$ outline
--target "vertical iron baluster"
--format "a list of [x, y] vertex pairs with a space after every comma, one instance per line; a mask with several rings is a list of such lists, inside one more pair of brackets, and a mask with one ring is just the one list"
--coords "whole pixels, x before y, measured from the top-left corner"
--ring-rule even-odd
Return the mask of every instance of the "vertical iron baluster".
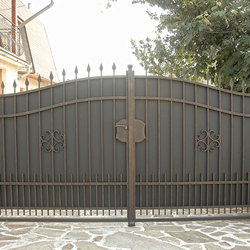
[[71, 196], [71, 207], [72, 209], [71, 208], [72, 216], [74, 216], [74, 199], [73, 184], [73, 174], [70, 174], [70, 178], [71, 186], [70, 184]]
[[[40, 185], [40, 193], [41, 209], [41, 214], [43, 217], [43, 184], [42, 186], [43, 179], [42, 162], [42, 151], [40, 145], [39, 148], [39, 169], [40, 177], [39, 175]], [[39, 87], [38, 94], [38, 107], [39, 111], [38, 114], [39, 118], [38, 124], [39, 128], [39, 136], [41, 136], [41, 110], [40, 112], [41, 106], [41, 90]], [[40, 83], [39, 81], [39, 85], [40, 87]], [[38, 78], [41, 79], [41, 78], [42, 77]]]
[[62, 209], [61, 210], [62, 206], [62, 202], [61, 191], [61, 174], [58, 174], [58, 196], [59, 210], [59, 214], [61, 217], [61, 213]]
[[[195, 136], [195, 150], [194, 154], [195, 160], [195, 166], [194, 180], [196, 184], [198, 180], [197, 176], [198, 178], [198, 151], [196, 143], [197, 143], [197, 137]], [[197, 84], [195, 84], [195, 119], [194, 124], [195, 122], [195, 135], [197, 135], [198, 133], [198, 121], [197, 123], [198, 118], [197, 97]], [[197, 208], [197, 186], [195, 183], [194, 188], [194, 214], [196, 214]]]
[[[10, 184], [10, 197], [11, 205], [10, 203], [11, 207], [11, 215], [13, 215], [13, 192], [12, 194], [13, 190], [12, 186], [13, 188], [12, 184]], [[13, 183], [12, 182], [12, 174], [10, 174], [10, 183]]]
[[158, 118], [158, 174], [157, 172], [158, 178], [158, 184], [159, 182], [158, 189], [158, 215], [160, 215], [160, 185], [161, 177], [160, 179], [161, 171], [161, 138], [161, 104], [159, 99], [160, 97], [160, 80], [158, 77], [157, 91], [158, 91], [157, 95], [158, 99], [157, 105], [158, 111], [157, 110]]
[[165, 172], [164, 177], [164, 183], [165, 181], [164, 188], [164, 208], [165, 206], [164, 211], [164, 215], [166, 215], [167, 205], [167, 183], [166, 185], [167, 181], [167, 175]]
[[[219, 187], [218, 194], [218, 200], [219, 212], [218, 212], [220, 215], [220, 211], [221, 195], [221, 187], [220, 183], [221, 179], [221, 156], [222, 152], [221, 151], [221, 147], [219, 147], [219, 174], [218, 172], [219, 176], [218, 178], [219, 182], [219, 186], [218, 189]], [[221, 89], [219, 89], [219, 134], [221, 135], [222, 130], [221, 121]], [[221, 79], [220, 79], [219, 84], [220, 86], [220, 83]]]
[[34, 183], [34, 197], [35, 211], [35, 216], [37, 216], [37, 188], [36, 183], [37, 181], [36, 174], [33, 175]]
[[146, 64], [145, 68], [146, 72], [146, 77], [145, 81], [146, 87], [145, 85], [146, 97], [146, 129], [146, 172], [146, 191], [146, 215], [148, 215], [148, 211], [149, 195], [148, 189], [149, 190], [148, 182], [149, 178], [148, 173], [148, 166], [149, 162], [148, 155], [148, 123], [148, 99], [147, 101], [148, 93], [148, 81], [147, 72], [148, 68]]
[[[245, 136], [245, 98], [243, 94], [242, 96], [242, 115], [243, 113], [242, 122], [242, 166], [241, 181], [244, 181], [245, 179], [245, 172], [244, 174], [245, 168]], [[244, 196], [244, 185], [242, 182], [242, 198], [241, 203], [242, 207], [241, 212], [243, 213]], [[244, 88], [242, 89], [243, 93], [244, 93]], [[243, 81], [243, 85], [244, 87], [244, 83]]]
[[171, 75], [170, 90], [170, 100], [171, 98], [170, 107], [170, 183], [171, 181], [170, 190], [170, 213], [172, 216], [173, 198], [173, 184], [172, 186], [173, 180], [173, 103], [172, 98], [173, 100], [173, 87], [172, 70], [172, 66], [170, 70]]
[[[15, 166], [16, 178], [18, 175], [18, 155], [17, 140], [17, 118], [18, 117], [14, 116], [14, 135], [15, 147], [14, 151], [15, 149]], [[17, 112], [17, 98], [15, 94], [14, 96], [14, 114], [18, 113]], [[13, 211], [12, 209], [12, 213], [13, 215]], [[11, 195], [12, 197], [12, 194]]]
[[[100, 103], [101, 109], [101, 141], [101, 170], [102, 168], [101, 181], [103, 184], [104, 180], [104, 134], [103, 113], [103, 99], [102, 101], [103, 93], [103, 80], [101, 76], [101, 81], [100, 85], [101, 89], [101, 99]], [[102, 207], [104, 207], [104, 187], [102, 184], [101, 188], [102, 192]], [[101, 74], [102, 76], [102, 68], [100, 65]], [[103, 209], [103, 213], [104, 215], [104, 211]]]
[[236, 214], [238, 211], [238, 194], [239, 196], [238, 191], [238, 180], [239, 182], [238, 177], [238, 171], [236, 174], [236, 196], [235, 197], [236, 201], [236, 205], [235, 203], [236, 207]]
[[[29, 115], [27, 114], [26, 117], [27, 140], [27, 158], [28, 176], [28, 180], [27, 180], [30, 184], [31, 179], [30, 174], [31, 170], [30, 172], [30, 141], [29, 130], [30, 132], [29, 125]], [[31, 206], [31, 188], [29, 184], [28, 186], [28, 199], [29, 209]], [[26, 112], [28, 113], [29, 109], [29, 95], [30, 94], [26, 93]], [[29, 215], [31, 215], [31, 208], [29, 211]], [[29, 83], [27, 86], [28, 87]], [[28, 91], [28, 88], [27, 89]]]
[[[68, 198], [67, 197], [67, 184], [66, 186], [67, 180], [67, 163], [66, 148], [66, 144], [65, 142], [64, 149], [64, 174], [65, 190], [65, 200], [66, 214], [67, 217]], [[66, 103], [66, 99], [65, 82], [63, 85], [63, 126], [64, 134], [64, 138], [66, 138]]]
[[76, 175], [77, 181], [77, 198], [78, 214], [79, 217], [80, 213], [79, 208], [80, 206], [80, 202], [79, 198], [80, 194], [79, 185], [79, 175], [80, 177], [79, 168], [79, 130], [78, 113], [78, 102], [77, 104], [78, 96], [78, 85], [77, 76], [78, 70], [76, 66], [75, 71], [75, 77], [76, 79], [75, 84], [75, 88], [76, 110], [76, 163], [77, 171]]
[[123, 178], [121, 173], [120, 175], [120, 180], [121, 184], [120, 189], [121, 205], [121, 215], [123, 215], [123, 194], [122, 189], [123, 191], [122, 184]]
[[[0, 215], [2, 215], [2, 210], [1, 212], [2, 208], [1, 210], [2, 206], [2, 195], [0, 195]], [[0, 192], [3, 193], [1, 192], [2, 186], [0, 186], [0, 187]], [[1, 174], [0, 176], [0, 182], [1, 180]]]
[[179, 213], [178, 208], [179, 210], [179, 173], [176, 174], [177, 187], [176, 185], [177, 191], [177, 197], [176, 208], [176, 212], [177, 216]]
[[83, 202], [84, 212], [84, 216], [86, 216], [86, 181], [85, 174], [83, 174]]
[[[92, 177], [91, 164], [92, 166], [91, 155], [92, 155], [91, 152], [91, 104], [90, 106], [91, 102], [89, 100], [88, 102], [88, 139], [89, 153], [88, 157], [89, 163], [89, 181], [90, 185], [92, 181]], [[90, 202], [90, 208], [92, 208], [92, 185], [89, 186]], [[91, 95], [90, 90], [90, 79], [88, 78], [88, 97], [89, 99]], [[89, 64], [87, 69], [88, 73], [88, 77], [91, 77], [90, 76], [90, 69]], [[90, 209], [90, 215], [92, 215], [92, 209]]]
[[[117, 166], [116, 149], [116, 132], [115, 128], [116, 120], [116, 102], [115, 97], [113, 100], [113, 138], [114, 154], [113, 158], [114, 164], [114, 182], [117, 182]], [[112, 88], [113, 94], [112, 92], [113, 97], [117, 96], [116, 95], [116, 84], [115, 77], [113, 74], [112, 83]], [[117, 186], [114, 187], [115, 205], [115, 209], [117, 205]], [[104, 214], [104, 209], [103, 211], [103, 216]], [[115, 216], [116, 214], [116, 209], [115, 211]], [[101, 198], [104, 199], [104, 198], [105, 197]]]
[[25, 181], [24, 174], [22, 174], [22, 201], [23, 205], [22, 203], [23, 207], [23, 215], [25, 215], [25, 196], [24, 181]]
[[110, 181], [110, 174], [108, 174], [108, 204], [109, 212], [108, 213], [110, 217], [111, 205], [111, 196]]
[[49, 184], [48, 186], [49, 182], [49, 177], [47, 173], [46, 175], [46, 191], [47, 205], [47, 215], [49, 215]]
[[201, 215], [203, 213], [202, 209], [203, 205], [203, 173], [201, 173], [201, 198], [200, 211]]
[[[192, 185], [188, 184], [188, 214], [190, 214], [191, 206], [191, 186]], [[189, 173], [188, 176], [188, 181], [190, 184], [191, 180], [191, 173]]]
[[247, 183], [247, 213], [249, 213], [249, 209], [250, 201], [249, 203], [250, 199], [250, 172], [248, 172], [247, 177], [248, 182]]
[[227, 179], [227, 173], [225, 173], [224, 176], [225, 185], [224, 186], [224, 213], [226, 213], [226, 199], [227, 189], [226, 191], [227, 183], [226, 185]]
[[[231, 159], [231, 163], [230, 166], [231, 164], [230, 170], [231, 168], [230, 175], [230, 180], [233, 181], [233, 149], [234, 151], [233, 146], [233, 96], [232, 81], [231, 83], [231, 110], [230, 108], [231, 112], [231, 157], [230, 161]], [[231, 183], [230, 188], [230, 212], [231, 214], [232, 198], [233, 186]]]
[[[183, 81], [182, 83], [183, 87], [183, 91], [182, 95], [183, 103], [182, 107], [183, 115], [182, 130], [183, 136], [183, 140], [182, 145], [183, 143], [182, 156], [182, 181], [185, 182], [185, 177], [186, 173], [185, 173], [186, 155], [186, 136], [185, 132], [186, 126], [186, 120], [185, 103], [185, 82]], [[185, 190], [185, 186], [183, 183], [182, 189], [183, 193], [182, 194], [182, 207], [183, 205], [182, 211], [184, 215], [185, 194], [184, 196]]]
[[215, 173], [213, 173], [212, 178], [213, 183], [212, 186], [212, 214], [214, 214], [214, 209], [215, 205], [214, 200], [215, 184]]
[[135, 150], [134, 131], [135, 109], [135, 85], [134, 72], [132, 69], [132, 65], [128, 65], [127, 78], [127, 116], [126, 116], [128, 120], [128, 141], [127, 145], [128, 151], [128, 162], [127, 160], [128, 172], [127, 178], [128, 184], [128, 225], [130, 226], [134, 226], [135, 224], [135, 209], [136, 211], [135, 204]]
[[[207, 177], [206, 180], [207, 178], [206, 193], [206, 204], [207, 208], [206, 212], [208, 215], [208, 210], [209, 194], [209, 185], [208, 185], [210, 178], [210, 161], [209, 150], [207, 150], [207, 174], [206, 172]], [[209, 106], [210, 102], [209, 97], [209, 89], [207, 86], [207, 103], [206, 101], [207, 105], [207, 131], [210, 131], [210, 123], [209, 125], [210, 117]], [[209, 77], [207, 77], [207, 82], [209, 82]]]
[[154, 199], [155, 201], [154, 194], [154, 189], [155, 185], [154, 181], [155, 183], [155, 178], [153, 177], [155, 177], [153, 173], [152, 176], [152, 215], [154, 215], [154, 206], [155, 208], [154, 203]]
[[[3, 152], [2, 150], [3, 154], [3, 160], [2, 158], [3, 164], [3, 181], [5, 184], [6, 180], [6, 168], [5, 151], [5, 124], [4, 117], [2, 117], [2, 138]], [[2, 101], [2, 115], [4, 115], [5, 111], [5, 104], [4, 106], [5, 102], [4, 101], [5, 97], [3, 95], [1, 99]], [[1, 85], [2, 89], [2, 94], [4, 94], [4, 85], [3, 80]], [[4, 186], [4, 192], [5, 194], [5, 190], [6, 188], [4, 184]], [[5, 203], [4, 203], [6, 207], [6, 202], [7, 201], [4, 201]], [[17, 175], [16, 177], [16, 182], [17, 180]], [[17, 199], [18, 201], [18, 196]]]
[[96, 214], [98, 217], [98, 176], [99, 175], [95, 174], [95, 178], [96, 186], [95, 184], [96, 194], [95, 192], [96, 200]]
[[139, 193], [140, 207], [140, 215], [142, 215], [142, 174], [140, 174], [140, 181], [139, 190], [140, 188]]
[[[53, 203], [52, 201], [53, 207], [53, 215], [55, 215], [55, 188], [54, 184], [55, 180], [55, 168], [54, 163], [55, 165], [54, 158], [54, 150], [51, 151], [52, 161], [52, 167], [51, 171], [52, 175], [52, 183], [53, 181], [52, 190], [52, 195]], [[51, 131], [52, 133], [54, 130], [54, 110], [55, 109], [51, 108]], [[53, 90], [52, 86], [50, 86], [50, 90], [51, 98], [50, 103], [51, 101], [51, 107], [53, 106]], [[51, 145], [54, 145], [53, 139], [54, 140], [53, 136], [51, 136]], [[51, 80], [51, 85], [52, 83], [52, 78]]]

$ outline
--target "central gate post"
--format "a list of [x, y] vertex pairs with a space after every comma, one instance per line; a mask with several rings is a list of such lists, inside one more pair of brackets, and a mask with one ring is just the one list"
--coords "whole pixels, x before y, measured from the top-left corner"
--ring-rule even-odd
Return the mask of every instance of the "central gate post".
[[134, 133], [135, 111], [135, 86], [134, 71], [132, 71], [132, 65], [128, 65], [127, 78], [127, 110], [128, 118], [127, 116], [128, 122], [128, 176], [128, 212], [127, 210], [128, 216], [128, 226], [135, 226], [135, 144]]

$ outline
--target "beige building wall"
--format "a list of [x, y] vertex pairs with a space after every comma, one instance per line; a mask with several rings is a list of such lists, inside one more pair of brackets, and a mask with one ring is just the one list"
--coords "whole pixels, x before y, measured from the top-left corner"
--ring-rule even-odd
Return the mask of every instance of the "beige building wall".
[[16, 65], [7, 61], [6, 59], [4, 60], [0, 55], [0, 64], [1, 76], [0, 74], [1, 79], [1, 83], [4, 82], [5, 86], [4, 94], [5, 93], [13, 93], [13, 86], [14, 80], [15, 80], [17, 84], [17, 77], [18, 65]]

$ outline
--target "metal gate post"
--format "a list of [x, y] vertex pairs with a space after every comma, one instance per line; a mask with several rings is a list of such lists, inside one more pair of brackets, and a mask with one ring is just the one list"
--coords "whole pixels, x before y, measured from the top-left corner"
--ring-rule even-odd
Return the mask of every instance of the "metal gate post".
[[128, 115], [127, 120], [128, 118], [128, 212], [128, 226], [134, 226], [135, 224], [135, 147], [134, 132], [135, 110], [135, 86], [134, 71], [132, 71], [132, 65], [128, 65], [127, 78], [127, 109]]

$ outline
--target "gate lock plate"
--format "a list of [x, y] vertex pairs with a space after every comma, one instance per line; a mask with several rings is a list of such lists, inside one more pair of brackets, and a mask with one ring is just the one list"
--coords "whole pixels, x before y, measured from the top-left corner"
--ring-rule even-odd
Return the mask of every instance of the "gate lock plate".
[[[128, 121], [126, 120], [120, 120], [120, 121], [116, 123], [117, 133], [115, 138], [122, 142], [127, 142], [128, 140]], [[143, 121], [139, 120], [135, 120], [134, 123], [134, 141], [137, 142], [137, 143], [142, 141], [146, 138], [145, 133], [145, 124]]]

